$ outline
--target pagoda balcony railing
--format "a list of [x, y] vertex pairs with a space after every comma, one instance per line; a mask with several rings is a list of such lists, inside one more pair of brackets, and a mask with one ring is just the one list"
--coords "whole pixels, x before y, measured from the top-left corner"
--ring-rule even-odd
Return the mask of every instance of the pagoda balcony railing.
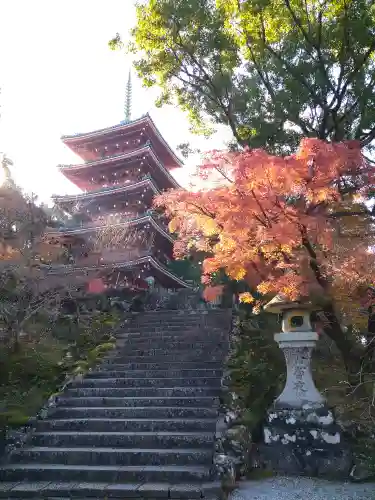
[[93, 163], [95, 163], [102, 160], [112, 159], [123, 156], [123, 155], [137, 150], [138, 149], [144, 148], [146, 146], [150, 146], [152, 145], [150, 140], [147, 140], [142, 142], [138, 142], [137, 145], [136, 149], [130, 147], [124, 150], [125, 151], [118, 152], [111, 154], [106, 154], [106, 152], [105, 151], [101, 151], [97, 158], [84, 161], [85, 164], [89, 165]]
[[125, 179], [127, 180], [123, 182], [113, 183], [94, 190], [84, 190], [82, 194], [77, 196], [81, 196], [83, 197], [89, 195], [91, 196], [100, 195], [104, 193], [111, 192], [117, 189], [120, 191], [123, 189], [134, 189], [138, 184], [143, 183], [148, 180], [152, 185], [154, 192], [160, 194], [160, 189], [156, 185], [154, 180], [150, 174], [145, 174], [143, 175], [137, 175], [131, 178]]
[[87, 221], [77, 221], [69, 220], [65, 225], [50, 231], [51, 232], [70, 233], [79, 232], [82, 230], [94, 230], [124, 224], [129, 224], [135, 222], [140, 219], [145, 219], [145, 224], [147, 224], [147, 219], [152, 218], [155, 223], [164, 231], [168, 233], [168, 224], [164, 222], [154, 210], [149, 210], [145, 212], [134, 214], [133, 217], [117, 215], [111, 220], [111, 216], [103, 216], [103, 219], [98, 219]]
[[[165, 166], [156, 155], [153, 149], [150, 144], [146, 144], [141, 147], [137, 149], [127, 152], [120, 154], [116, 154], [114, 158], [119, 157], [125, 158], [129, 158], [133, 157], [138, 154], [149, 154], [152, 159], [156, 165], [163, 173], [172, 183], [175, 188], [180, 188], [178, 183]], [[88, 163], [78, 164], [59, 164], [58, 167], [61, 170], [81, 170], [82, 168], [86, 168], [93, 165], [102, 163], [112, 159], [112, 157], [107, 157], [96, 160], [92, 160]]]
[[141, 249], [137, 248], [128, 250], [124, 249], [118, 250], [104, 249], [100, 251], [91, 253], [86, 257], [80, 256], [72, 257], [70, 264], [78, 267], [95, 266], [100, 266], [114, 264], [121, 262], [128, 262], [136, 260], [140, 258], [151, 256], [152, 250], [150, 249]]
[[148, 181], [152, 184], [153, 190], [158, 193], [160, 193], [160, 191], [155, 184], [154, 180], [150, 174], [136, 176], [127, 183], [118, 184], [114, 184], [96, 189], [92, 190], [84, 190], [83, 192], [73, 195], [52, 195], [53, 199], [58, 202], [71, 201], [77, 201], [82, 198], [91, 197], [95, 197], [96, 195], [100, 195], [113, 192], [115, 190], [120, 190], [118, 191], [133, 189], [139, 184]]
[[164, 264], [154, 255], [153, 255], [151, 250], [143, 250], [137, 249], [135, 250], [123, 251], [120, 259], [120, 254], [116, 255], [116, 259], [107, 260], [101, 259], [97, 254], [96, 259], [76, 259], [68, 264], [55, 264], [48, 266], [50, 274], [58, 274], [62, 271], [63, 273], [80, 272], [95, 272], [101, 268], [109, 268], [112, 266], [119, 269], [128, 265], [149, 263], [171, 277], [179, 280], [182, 285], [187, 286], [187, 283]]
[[73, 167], [81, 165], [84, 166], [89, 166], [100, 162], [104, 160], [116, 159], [117, 157], [121, 157], [125, 155], [132, 154], [132, 155], [137, 153], [141, 154], [144, 148], [152, 146], [149, 140], [143, 143], [139, 143], [136, 148], [130, 148], [124, 151], [112, 154], [104, 155], [98, 157], [94, 159], [87, 160], [82, 164], [58, 164], [57, 167], [60, 168]]

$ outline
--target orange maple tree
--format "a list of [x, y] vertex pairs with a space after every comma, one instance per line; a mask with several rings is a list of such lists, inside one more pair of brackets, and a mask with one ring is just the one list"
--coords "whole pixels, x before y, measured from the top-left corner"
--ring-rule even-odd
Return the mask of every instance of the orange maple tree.
[[350, 371], [358, 370], [361, 355], [358, 355], [359, 343], [345, 335], [343, 325], [349, 322], [358, 331], [362, 331], [368, 314], [362, 314], [367, 289], [373, 282], [375, 256], [371, 249], [374, 244], [373, 217], [369, 202], [374, 186], [374, 166], [362, 156], [360, 144], [355, 141], [330, 143], [316, 139], [303, 139], [296, 154], [283, 157], [270, 155], [264, 151], [247, 149], [240, 152], [211, 152], [197, 171], [201, 181], [199, 190], [172, 190], [161, 195], [156, 199], [155, 204], [164, 208], [171, 219], [170, 230], [178, 235], [174, 250], [177, 258], [186, 256], [193, 248], [208, 253], [203, 266], [206, 299], [211, 299], [221, 291], [221, 286], [211, 286], [213, 273], [222, 269], [232, 279], [245, 281], [261, 300], [257, 299], [249, 292], [242, 294], [240, 300], [253, 303], [256, 309], [275, 294], [281, 293], [293, 300], [305, 296], [312, 297], [321, 308], [325, 331], [337, 344]]

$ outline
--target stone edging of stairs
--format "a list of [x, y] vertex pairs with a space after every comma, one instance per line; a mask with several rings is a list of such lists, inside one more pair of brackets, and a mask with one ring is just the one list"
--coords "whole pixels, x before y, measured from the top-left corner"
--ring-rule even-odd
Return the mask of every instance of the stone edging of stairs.
[[236, 486], [240, 478], [246, 475], [249, 464], [248, 459], [252, 442], [250, 433], [246, 426], [240, 423], [241, 412], [236, 402], [237, 397], [235, 393], [230, 390], [230, 372], [227, 368], [228, 363], [235, 349], [239, 334], [239, 320], [234, 310], [232, 315], [228, 341], [229, 347], [225, 363], [225, 367], [221, 382], [221, 389], [222, 393], [218, 419], [216, 427], [213, 462], [213, 476], [221, 481], [222, 486], [223, 496], [226, 497]]

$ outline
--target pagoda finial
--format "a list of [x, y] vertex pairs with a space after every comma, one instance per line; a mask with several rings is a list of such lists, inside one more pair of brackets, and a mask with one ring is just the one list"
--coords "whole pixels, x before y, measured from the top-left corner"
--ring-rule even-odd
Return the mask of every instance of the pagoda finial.
[[132, 98], [132, 86], [131, 73], [131, 69], [129, 69], [128, 80], [126, 88], [125, 105], [124, 112], [125, 110], [125, 121], [128, 122], [131, 120], [131, 116]]

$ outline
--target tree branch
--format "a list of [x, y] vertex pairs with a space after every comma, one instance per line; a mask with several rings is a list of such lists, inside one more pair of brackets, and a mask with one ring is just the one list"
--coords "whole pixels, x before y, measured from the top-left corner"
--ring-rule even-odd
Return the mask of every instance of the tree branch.
[[285, 59], [268, 44], [266, 39], [265, 32], [264, 21], [262, 18], [262, 30], [260, 36], [264, 44], [265, 49], [271, 54], [287, 69], [291, 76], [303, 86], [307, 89], [312, 100], [316, 105], [321, 107], [323, 110], [327, 109], [326, 103], [316, 96], [316, 92], [311, 87], [305, 79], [297, 72], [294, 69]]
[[[266, 74], [261, 69], [261, 68], [257, 62], [253, 51], [248, 39], [247, 38], [246, 44], [250, 54], [251, 60], [254, 65], [256, 71], [263, 84], [267, 90], [275, 107], [279, 106], [279, 102]], [[297, 125], [298, 124], [305, 135], [309, 135], [312, 130], [308, 130], [307, 125], [298, 115], [294, 115], [293, 119]], [[286, 120], [285, 112], [283, 112], [283, 119]]]
[[184, 43], [180, 35], [180, 28], [178, 20], [175, 20], [177, 29], [176, 35], [179, 40], [175, 40], [176, 45], [180, 47], [189, 56], [192, 61], [205, 77], [206, 84], [210, 86], [212, 91], [219, 103], [219, 104], [227, 119], [230, 127], [234, 136], [239, 143], [239, 144], [244, 143], [238, 134], [236, 125], [232, 115], [230, 112], [229, 107], [225, 106], [222, 100], [221, 95], [213, 81], [211, 77], [207, 72], [203, 65], [199, 61], [194, 54], [188, 48]]
[[349, 85], [360, 70], [374, 52], [375, 50], [375, 39], [374, 39], [365, 53], [363, 57], [360, 62], [356, 64], [355, 68], [351, 72], [340, 92], [338, 97], [338, 101], [335, 107], [335, 110], [338, 111], [341, 105], [343, 99], [345, 95], [347, 89]]
[[328, 282], [321, 272], [317, 260], [317, 255], [315, 251], [308, 238], [306, 228], [301, 225], [300, 230], [302, 238], [302, 245], [306, 250], [310, 258], [310, 267], [312, 270], [318, 283], [323, 289], [323, 290], [327, 290], [328, 286]]
[[[302, 34], [307, 44], [306, 49], [310, 56], [314, 57], [312, 52], [308, 48], [309, 44], [313, 48], [314, 48], [317, 54], [321, 69], [325, 79], [327, 86], [333, 93], [336, 93], [336, 90], [332, 84], [328, 75], [326, 71], [325, 64], [321, 50], [320, 44], [316, 44], [312, 38], [311, 40], [308, 34], [304, 28], [302, 23], [300, 19], [296, 14], [291, 5], [290, 0], [283, 0], [295, 24], [298, 28]], [[308, 18], [308, 12], [307, 15]]]

